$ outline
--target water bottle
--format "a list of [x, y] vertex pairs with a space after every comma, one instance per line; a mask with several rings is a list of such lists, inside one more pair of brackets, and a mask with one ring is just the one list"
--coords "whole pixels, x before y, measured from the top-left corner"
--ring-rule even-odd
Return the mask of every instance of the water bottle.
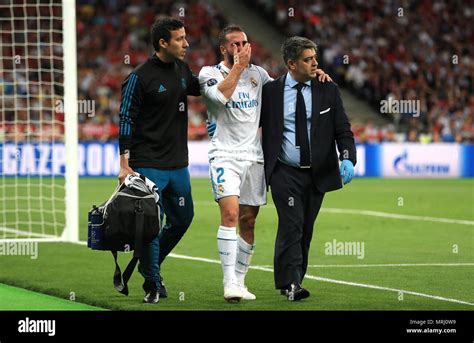
[[103, 214], [96, 206], [92, 206], [94, 207], [90, 213], [90, 248], [94, 250], [103, 250], [104, 242]]
[[88, 214], [88, 232], [87, 247], [90, 248], [91, 248], [91, 212], [93, 211], [89, 211]]

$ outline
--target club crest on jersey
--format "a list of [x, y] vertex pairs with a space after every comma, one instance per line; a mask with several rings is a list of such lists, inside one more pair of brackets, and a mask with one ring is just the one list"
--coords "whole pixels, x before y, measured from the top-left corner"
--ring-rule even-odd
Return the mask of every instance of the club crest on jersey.
[[217, 187], [217, 192], [220, 196], [221, 195], [224, 193], [224, 186], [221, 184], [220, 183]]
[[258, 82], [252, 77], [251, 76], [250, 81], [251, 83], [253, 88], [254, 88], [258, 86]]
[[181, 82], [182, 87], [185, 91], [186, 87], [186, 82], [184, 78], [183, 79], [182, 77]]

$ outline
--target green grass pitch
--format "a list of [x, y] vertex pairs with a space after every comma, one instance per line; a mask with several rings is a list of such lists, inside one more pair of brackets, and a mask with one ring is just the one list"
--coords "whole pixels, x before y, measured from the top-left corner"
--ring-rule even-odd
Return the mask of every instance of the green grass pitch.
[[[257, 295], [257, 300], [228, 305], [223, 299], [222, 274], [218, 259], [216, 236], [219, 219], [218, 206], [213, 202], [209, 181], [205, 179], [193, 179], [193, 196], [195, 204], [195, 216], [191, 226], [183, 239], [163, 264], [162, 273], [170, 296], [155, 305], [142, 304], [142, 277], [136, 271], [130, 282], [130, 294], [127, 298], [113, 290], [112, 279], [114, 264], [110, 252], [93, 251], [82, 245], [62, 243], [39, 243], [37, 260], [26, 256], [0, 256], [0, 282], [69, 300], [72, 291], [76, 302], [113, 310], [474, 310], [474, 291], [472, 285], [474, 278], [474, 180], [370, 179], [356, 179], [344, 189], [327, 194], [315, 226], [308, 271], [304, 286], [310, 290], [311, 297], [299, 302], [289, 302], [274, 289], [272, 271], [273, 249], [277, 225], [276, 211], [268, 194], [269, 204], [261, 208], [256, 227], [256, 251], [251, 264], [256, 268], [250, 270], [246, 278], [249, 289]], [[82, 178], [80, 182], [80, 239], [87, 240], [87, 212], [93, 204], [99, 204], [110, 195], [116, 184], [116, 178]], [[364, 244], [364, 256], [327, 254], [327, 244], [334, 242], [358, 242]], [[121, 253], [119, 261], [124, 268], [131, 255]], [[52, 307], [40, 302], [36, 309], [51, 309]], [[0, 289], [1, 300], [7, 291], [4, 285]], [[0, 301], [0, 310], [12, 308]], [[436, 222], [432, 217], [450, 219]]]
[[103, 310], [100, 308], [96, 307], [74, 301], [63, 299], [32, 291], [3, 284], [0, 284], [0, 310], [60, 310], [64, 311], [69, 310], [74, 311]]

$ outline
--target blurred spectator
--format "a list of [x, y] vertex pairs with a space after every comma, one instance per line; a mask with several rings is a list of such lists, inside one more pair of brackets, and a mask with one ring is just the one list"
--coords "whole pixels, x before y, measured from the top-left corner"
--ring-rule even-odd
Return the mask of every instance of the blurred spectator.
[[418, 132], [414, 129], [410, 129], [407, 135], [407, 141], [413, 143], [419, 142], [418, 136]]

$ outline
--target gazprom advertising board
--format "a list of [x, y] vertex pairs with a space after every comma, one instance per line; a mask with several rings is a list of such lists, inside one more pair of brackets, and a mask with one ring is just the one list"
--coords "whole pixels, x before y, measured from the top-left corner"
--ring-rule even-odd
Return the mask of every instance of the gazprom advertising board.
[[[356, 176], [406, 178], [441, 178], [474, 177], [474, 145], [444, 144], [386, 143], [382, 144], [357, 145], [357, 164], [355, 170]], [[35, 176], [64, 175], [65, 155], [64, 145], [59, 143], [2, 143], [0, 147], [0, 175], [7, 176]], [[117, 176], [119, 172], [119, 152], [117, 143], [86, 142], [79, 144], [78, 155], [79, 176]], [[192, 176], [199, 177], [208, 177], [207, 141], [189, 143], [189, 169]]]
[[462, 151], [461, 146], [456, 144], [429, 144], [423, 145], [413, 143], [409, 144], [383, 144], [381, 151], [381, 176], [392, 177], [420, 177], [427, 178], [432, 177], [436, 178], [457, 177], [461, 176], [462, 161], [461, 157]]

